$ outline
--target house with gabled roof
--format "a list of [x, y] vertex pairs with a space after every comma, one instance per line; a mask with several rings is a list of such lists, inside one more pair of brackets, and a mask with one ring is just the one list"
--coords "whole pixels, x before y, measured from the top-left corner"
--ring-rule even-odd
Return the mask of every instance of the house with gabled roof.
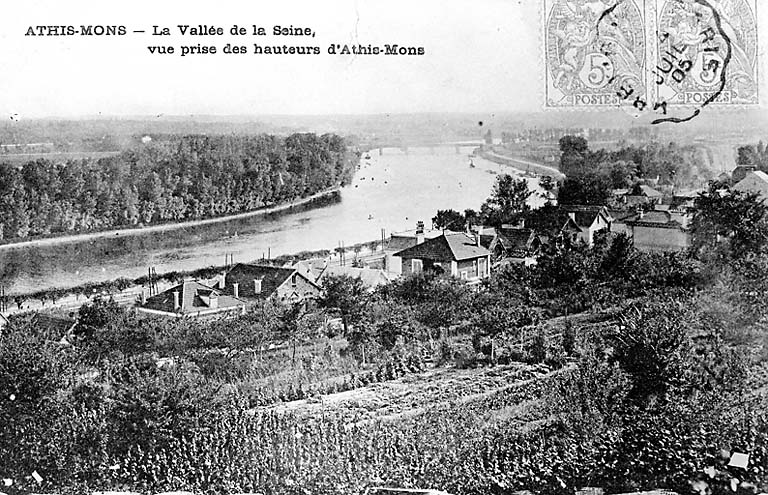
[[430, 271], [449, 274], [455, 277], [474, 282], [490, 277], [491, 265], [491, 252], [480, 244], [480, 235], [473, 235], [462, 232], [454, 232], [446, 231], [438, 237], [421, 242], [394, 254], [402, 260], [402, 275]]
[[310, 299], [315, 299], [321, 295], [323, 289], [306, 275], [294, 267], [289, 268], [266, 265], [239, 263], [228, 271], [221, 282], [223, 292], [251, 303], [261, 302], [267, 299], [283, 302], [299, 302]]
[[232, 316], [245, 313], [246, 302], [238, 298], [224, 294], [220, 289], [208, 286], [194, 280], [187, 279], [163, 292], [150, 297], [143, 303], [137, 307], [137, 311], [143, 313], [176, 318], [185, 317], [211, 317]]
[[338, 276], [345, 276], [358, 279], [362, 282], [364, 286], [371, 289], [379, 286], [388, 284], [392, 279], [385, 270], [381, 269], [364, 267], [342, 266], [334, 263], [328, 258], [317, 258], [313, 259], [298, 261], [294, 266], [297, 270], [322, 287], [324, 278]]
[[647, 185], [639, 184], [632, 189], [630, 193], [625, 196], [626, 203], [630, 206], [634, 206], [644, 204], [657, 204], [661, 202], [663, 198], [663, 193]]
[[649, 212], [640, 212], [633, 217], [624, 221], [632, 236], [634, 247], [641, 251], [682, 251], [688, 249], [691, 244], [691, 238], [687, 223], [675, 218], [674, 214], [668, 211], [653, 210]]
[[583, 242], [588, 246], [592, 246], [594, 242], [594, 236], [596, 232], [603, 230], [610, 231], [611, 228], [612, 218], [607, 207], [603, 206], [571, 205], [562, 205], [561, 207], [569, 216], [579, 228], [579, 232], [576, 239]]
[[529, 214], [524, 223], [524, 227], [532, 229], [536, 232], [543, 244], [547, 244], [556, 243], [566, 239], [571, 242], [576, 242], [581, 231], [581, 229], [570, 215], [561, 207], [552, 205], [547, 205], [536, 210], [532, 210]]
[[496, 229], [496, 233], [491, 241], [486, 245], [482, 237], [481, 244], [485, 245], [493, 254], [493, 258], [497, 260], [504, 260], [531, 265], [536, 263], [536, 257], [544, 243], [541, 238], [534, 229], [508, 225], [503, 225], [500, 229]]
[[757, 193], [760, 199], [762, 199], [768, 202], [768, 174], [762, 171], [756, 170], [754, 171], [746, 172], [745, 178], [736, 183], [732, 188], [733, 190], [748, 193]]

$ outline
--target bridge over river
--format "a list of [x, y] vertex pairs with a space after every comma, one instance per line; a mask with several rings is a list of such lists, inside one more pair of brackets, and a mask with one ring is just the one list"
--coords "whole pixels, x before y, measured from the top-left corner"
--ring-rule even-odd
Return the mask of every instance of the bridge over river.
[[468, 140], [466, 141], [451, 141], [447, 142], [419, 141], [408, 142], [402, 141], [368, 143], [361, 145], [362, 151], [378, 153], [379, 156], [383, 156], [388, 150], [393, 151], [397, 151], [404, 154], [409, 154], [413, 149], [428, 150], [429, 154], [436, 154], [438, 149], [447, 148], [454, 148], [456, 154], [461, 154], [466, 151], [461, 148], [473, 148], [480, 147], [487, 143], [482, 140]]

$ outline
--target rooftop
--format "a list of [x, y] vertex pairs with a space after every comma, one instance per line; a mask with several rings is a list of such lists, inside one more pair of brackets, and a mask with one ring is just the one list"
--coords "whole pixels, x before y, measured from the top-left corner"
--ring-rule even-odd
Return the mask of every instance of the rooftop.
[[395, 253], [396, 256], [411, 258], [435, 260], [436, 261], [459, 261], [487, 256], [491, 254], [486, 248], [477, 245], [475, 237], [462, 232], [452, 232], [446, 231], [445, 233], [436, 238], [427, 240], [422, 243], [416, 245]]
[[[222, 294], [220, 290], [205, 285], [193, 280], [187, 280], [163, 292], [149, 298], [140, 308], [170, 313], [191, 314], [214, 310], [242, 308], [245, 304], [241, 300]], [[174, 293], [178, 293], [179, 308], [174, 307], [176, 302]]]
[[[246, 264], [242, 263], [234, 266], [226, 275], [226, 280], [225, 293], [232, 294], [234, 290], [233, 284], [238, 282], [238, 296], [242, 298], [248, 298], [265, 299], [272, 295], [281, 285], [295, 275], [302, 278], [319, 289], [319, 288], [311, 278], [295, 268], [291, 268], [277, 267], [268, 265]], [[260, 291], [256, 293], [256, 280], [260, 281]]]

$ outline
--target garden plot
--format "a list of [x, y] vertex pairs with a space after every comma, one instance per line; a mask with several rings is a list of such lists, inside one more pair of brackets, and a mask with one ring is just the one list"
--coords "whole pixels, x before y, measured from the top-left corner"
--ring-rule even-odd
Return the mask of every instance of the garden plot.
[[411, 375], [398, 379], [374, 384], [343, 392], [277, 404], [261, 408], [258, 410], [305, 415], [341, 414], [352, 416], [357, 420], [374, 419], [384, 419], [418, 414], [428, 408], [448, 403], [468, 401], [523, 381], [545, 376], [551, 371], [545, 366], [536, 366], [521, 364], [489, 368], [465, 370], [447, 368], [437, 368], [415, 375]]

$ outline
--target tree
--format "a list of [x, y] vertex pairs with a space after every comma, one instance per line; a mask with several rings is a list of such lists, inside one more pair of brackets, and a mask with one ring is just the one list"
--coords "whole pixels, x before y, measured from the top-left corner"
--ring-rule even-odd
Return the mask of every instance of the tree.
[[544, 362], [546, 358], [546, 339], [542, 330], [540, 328], [531, 340], [527, 342], [525, 347], [526, 359], [531, 363], [536, 364]]
[[555, 188], [557, 184], [556, 180], [551, 176], [542, 176], [539, 180], [539, 184], [542, 189], [547, 192], [552, 192]]
[[587, 139], [579, 136], [567, 135], [558, 140], [561, 152], [560, 167], [561, 172], [567, 176], [580, 171], [584, 165], [586, 156], [589, 152]]
[[611, 195], [611, 185], [607, 178], [600, 174], [592, 172], [575, 176], [570, 176], [563, 180], [559, 188], [558, 195], [558, 200], [559, 204], [572, 205], [606, 205]]
[[341, 276], [331, 276], [324, 278], [323, 283], [324, 293], [318, 301], [319, 306], [323, 308], [338, 311], [341, 315], [345, 336], [350, 332], [350, 325], [355, 325], [361, 321], [366, 306], [370, 297], [367, 290], [362, 281], [358, 278], [343, 275]]
[[4, 395], [0, 403], [0, 415], [10, 421], [22, 421], [22, 417], [29, 415], [33, 416], [45, 413], [46, 409], [45, 402], [54, 399], [57, 392], [69, 385], [75, 374], [75, 361], [70, 350], [64, 348], [56, 342], [47, 340], [37, 333], [30, 319], [11, 324], [0, 333], [0, 389]]
[[652, 396], [663, 398], [674, 388], [680, 386], [685, 372], [686, 336], [686, 320], [691, 317], [691, 313], [682, 301], [667, 300], [644, 305], [635, 305], [624, 312], [609, 339], [613, 347], [613, 359], [632, 379], [631, 395], [636, 401], [644, 402]]
[[562, 348], [566, 355], [571, 356], [575, 354], [576, 350], [576, 333], [574, 325], [571, 319], [568, 319], [567, 314], [564, 324], [562, 340]]
[[127, 311], [113, 300], [98, 298], [92, 303], [82, 306], [79, 311], [78, 326], [76, 327], [75, 344], [81, 351], [85, 360], [91, 363], [98, 363], [104, 360], [139, 354], [153, 348], [155, 344], [156, 330], [152, 320], [143, 319], [129, 315]]
[[465, 217], [460, 213], [451, 209], [446, 210], [438, 210], [437, 214], [432, 219], [432, 224], [435, 229], [460, 231], [464, 230], [464, 228], [466, 221]]
[[475, 341], [479, 342], [478, 337], [484, 337], [489, 339], [491, 344], [490, 355], [491, 361], [495, 363], [497, 358], [496, 353], [496, 343], [498, 338], [505, 334], [514, 334], [514, 338], [522, 338], [520, 328], [535, 324], [538, 320], [538, 314], [531, 309], [517, 302], [511, 301], [495, 294], [486, 294], [480, 293], [474, 302], [475, 309], [470, 323], [474, 330]]
[[479, 213], [472, 209], [465, 209], [463, 214], [465, 219], [466, 224], [470, 227], [477, 224], [480, 217]]
[[621, 233], [612, 237], [608, 246], [603, 252], [601, 258], [599, 272], [603, 277], [611, 279], [618, 277], [624, 278], [627, 274], [627, 269], [630, 259], [635, 252], [631, 236], [625, 233]]
[[692, 239], [692, 248], [695, 254], [702, 255], [709, 251], [722, 252], [734, 259], [742, 258], [751, 253], [760, 253], [768, 244], [768, 207], [757, 193], [748, 193], [733, 190], [716, 183], [711, 185], [707, 192], [699, 194], [694, 204], [694, 212], [690, 227]]
[[277, 332], [276, 336], [282, 340], [290, 343], [292, 350], [292, 356], [291, 363], [295, 364], [297, 345], [301, 342], [317, 336], [318, 331], [322, 328], [320, 319], [316, 313], [312, 312], [305, 302], [293, 303], [280, 306], [277, 313], [278, 323]]
[[481, 206], [481, 214], [485, 224], [496, 227], [509, 223], [515, 224], [519, 222], [530, 208], [528, 200], [533, 193], [528, 187], [526, 179], [517, 179], [507, 174], [498, 175], [491, 197]]
[[78, 311], [78, 321], [80, 326], [90, 329], [100, 329], [123, 321], [126, 315], [126, 310], [111, 298], [107, 299], [98, 297], [91, 302], [93, 303], [82, 305]]

